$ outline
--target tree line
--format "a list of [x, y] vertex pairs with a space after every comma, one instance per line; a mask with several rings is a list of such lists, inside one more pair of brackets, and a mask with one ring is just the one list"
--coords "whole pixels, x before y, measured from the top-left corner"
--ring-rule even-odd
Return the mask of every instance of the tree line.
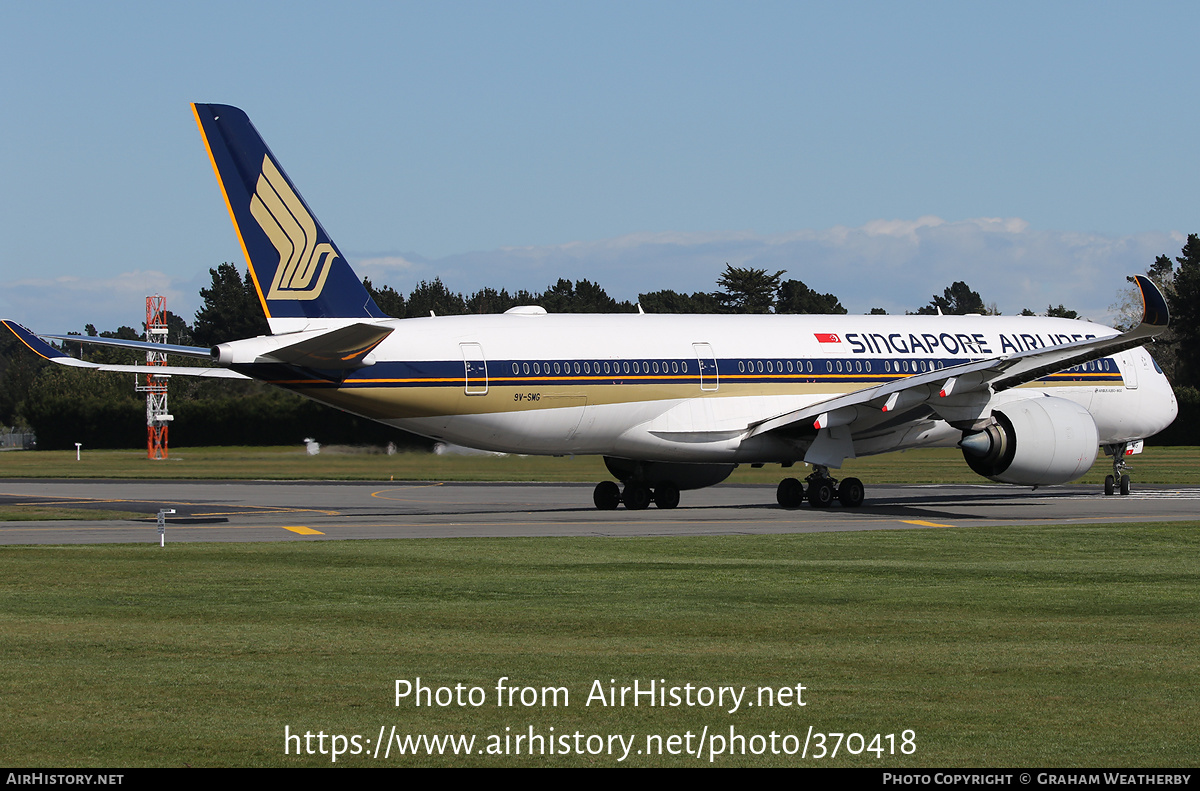
[[[617, 300], [592, 281], [560, 279], [540, 293], [483, 287], [469, 296], [451, 291], [439, 278], [421, 282], [405, 296], [389, 285], [376, 286], [367, 278], [362, 283], [382, 311], [395, 318], [493, 313], [524, 305], [539, 305], [554, 313], [634, 313], [640, 308], [648, 313], [847, 314], [836, 295], [816, 291], [801, 281], [783, 278], [786, 272], [726, 265], [712, 292], [679, 293], [669, 289], [639, 294], [637, 303]], [[174, 377], [170, 386], [170, 409], [175, 418], [170, 434], [171, 445], [298, 444], [308, 435], [328, 444], [365, 444], [428, 447], [428, 441], [252, 381], [208, 380]], [[42, 448], [69, 448], [79, 441], [90, 447], [129, 447], [139, 444], [145, 424], [144, 399], [135, 394], [131, 375], [96, 373], [47, 364], [10, 336], [0, 343], [0, 419], [6, 425], [32, 426]], [[1160, 255], [1146, 271], [1165, 293], [1172, 315], [1172, 326], [1151, 350], [1176, 388], [1181, 416], [1158, 440], [1161, 444], [1200, 444], [1200, 280], [1200, 237], [1190, 235], [1178, 258]], [[172, 313], [167, 314], [170, 344], [203, 346], [269, 333], [252, 280], [233, 264], [224, 263], [210, 270], [211, 284], [199, 292], [203, 303], [191, 323]], [[999, 314], [963, 281], [956, 281], [911, 313], [919, 315]], [[136, 364], [145, 358], [134, 351], [66, 343], [69, 352], [100, 363]], [[1127, 325], [1140, 317], [1141, 303], [1135, 291], [1125, 291], [1113, 307]], [[145, 333], [127, 325], [103, 332], [88, 324], [81, 334], [139, 340]], [[1079, 314], [1059, 304], [1039, 315], [1077, 318]], [[203, 361], [172, 358], [172, 365], [203, 365]], [[1020, 315], [1038, 315], [1026, 308]], [[870, 314], [887, 313], [875, 307]]]

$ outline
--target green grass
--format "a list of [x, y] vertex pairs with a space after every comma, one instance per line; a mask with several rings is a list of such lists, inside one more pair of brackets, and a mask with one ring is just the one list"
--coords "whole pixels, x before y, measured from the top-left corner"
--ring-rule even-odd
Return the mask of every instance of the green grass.
[[[992, 766], [1195, 766], [1200, 755], [1200, 684], [1200, 538], [1198, 522], [725, 537], [476, 539], [149, 546], [0, 547], [0, 764], [35, 766], [327, 766], [328, 756], [283, 756], [283, 729], [376, 736], [381, 725], [412, 733], [516, 734], [532, 726], [541, 733], [628, 734], [739, 733], [744, 735], [817, 731], [916, 733], [915, 756], [840, 756], [822, 761], [775, 755], [717, 758], [717, 765]], [[583, 705], [592, 682], [630, 684], [634, 678], [671, 685], [805, 686], [805, 708], [607, 708]], [[429, 686], [478, 685], [489, 692], [482, 708], [394, 706], [394, 680], [419, 678]], [[447, 757], [388, 759], [345, 756], [337, 765], [616, 765], [612, 757]], [[569, 687], [570, 706], [557, 708], [496, 708], [493, 688], [506, 675], [516, 685]], [[631, 756], [634, 765], [698, 765], [696, 758]]]
[[37, 521], [60, 520], [119, 520], [144, 519], [148, 515], [133, 512], [73, 507], [50, 507], [27, 505], [0, 505], [0, 521]]
[[[600, 457], [482, 456], [441, 456], [424, 453], [402, 453], [391, 456], [376, 452], [347, 452], [334, 448], [310, 458], [298, 447], [213, 447], [173, 449], [168, 460], [149, 461], [143, 451], [85, 450], [78, 462], [73, 451], [8, 452], [0, 454], [0, 478], [128, 478], [402, 480], [556, 481], [596, 482], [610, 477]], [[839, 475], [860, 477], [868, 483], [987, 483], [968, 469], [957, 449], [926, 449], [848, 460]], [[1131, 458], [1136, 484], [1200, 484], [1200, 447], [1153, 447]], [[774, 484], [790, 474], [803, 478], [810, 470], [801, 463], [787, 471], [774, 464], [757, 470], [742, 464], [730, 478], [730, 482]], [[1111, 460], [1102, 455], [1082, 482], [1099, 484], [1111, 469]]]

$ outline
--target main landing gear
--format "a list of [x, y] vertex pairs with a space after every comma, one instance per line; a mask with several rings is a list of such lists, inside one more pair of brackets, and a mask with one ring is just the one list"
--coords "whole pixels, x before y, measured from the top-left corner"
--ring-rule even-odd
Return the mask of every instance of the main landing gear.
[[678, 487], [670, 483], [661, 483], [652, 489], [646, 485], [631, 483], [625, 485], [623, 492], [615, 482], [603, 481], [595, 487], [593, 498], [595, 506], [600, 510], [614, 510], [623, 502], [627, 510], [644, 510], [653, 502], [659, 509], [674, 509], [680, 502], [680, 492]]
[[737, 465], [733, 463], [718, 464], [640, 461], [605, 456], [603, 461], [610, 473], [622, 483], [603, 481], [595, 487], [593, 498], [596, 507], [601, 510], [613, 510], [623, 503], [627, 510], [644, 510], [652, 503], [659, 509], [675, 509], [679, 504], [681, 490], [699, 489], [717, 484], [726, 479]]
[[839, 481], [831, 477], [827, 467], [816, 465], [813, 472], [805, 479], [808, 483], [807, 492], [802, 482], [795, 478], [787, 478], [781, 481], [777, 489], [777, 501], [783, 508], [794, 508], [799, 506], [806, 497], [813, 508], [825, 508], [831, 506], [835, 498], [845, 507], [857, 508], [862, 505], [865, 497], [864, 486], [859, 479], [851, 477]]
[[1131, 468], [1125, 461], [1126, 443], [1112, 446], [1113, 466], [1113, 473], [1105, 477], [1104, 484], [1104, 492], [1106, 496], [1112, 496], [1119, 487], [1120, 495], [1129, 495], [1131, 486], [1130, 477], [1126, 472]]

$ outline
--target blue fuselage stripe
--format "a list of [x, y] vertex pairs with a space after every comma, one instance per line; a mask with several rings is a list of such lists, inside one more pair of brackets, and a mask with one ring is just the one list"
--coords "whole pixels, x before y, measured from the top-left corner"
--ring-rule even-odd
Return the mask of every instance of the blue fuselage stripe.
[[[918, 358], [857, 359], [825, 358], [799, 360], [748, 358], [709, 360], [660, 358], [655, 360], [495, 360], [470, 362], [469, 380], [498, 387], [605, 385], [706, 385], [710, 383], [770, 385], [833, 383], [866, 386], [875, 385], [972, 361], [960, 358], [942, 359]], [[463, 387], [468, 375], [464, 360], [382, 362], [356, 371], [341, 380], [337, 374], [326, 376], [288, 366], [234, 366], [274, 384], [286, 386], [308, 386], [344, 388], [411, 387]], [[1116, 363], [1110, 357], [1043, 377], [1037, 381], [1053, 383], [1078, 383], [1082, 385], [1120, 384], [1123, 380]]]

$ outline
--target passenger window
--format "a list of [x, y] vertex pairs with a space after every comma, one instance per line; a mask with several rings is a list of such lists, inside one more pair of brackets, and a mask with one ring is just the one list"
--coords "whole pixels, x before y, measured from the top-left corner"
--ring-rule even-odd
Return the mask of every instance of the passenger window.
[[530, 367], [528, 363], [524, 363], [523, 366], [524, 374], [528, 375], [530, 372]]

